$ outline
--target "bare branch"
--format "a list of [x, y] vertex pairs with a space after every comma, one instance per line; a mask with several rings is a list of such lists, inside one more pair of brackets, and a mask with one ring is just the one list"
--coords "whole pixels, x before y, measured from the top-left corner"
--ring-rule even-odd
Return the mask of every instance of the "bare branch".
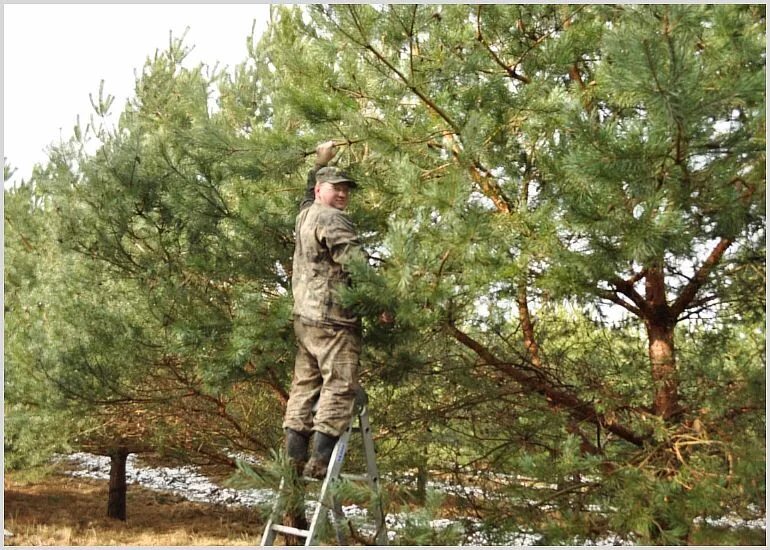
[[610, 291], [600, 291], [599, 294], [600, 297], [610, 301], [624, 308], [633, 314], [638, 317], [642, 317], [642, 313], [640, 309], [621, 298], [616, 292]]
[[643, 277], [639, 274], [635, 274], [631, 279], [627, 280], [619, 278], [615, 278], [609, 281], [617, 290], [631, 300], [638, 310], [635, 314], [643, 318], [649, 317], [652, 313], [649, 306], [643, 297], [634, 289], [634, 283]]
[[714, 268], [719, 262], [727, 249], [732, 243], [734, 239], [722, 238], [714, 248], [691, 280], [683, 289], [679, 296], [672, 305], [671, 312], [674, 318], [678, 318], [691, 303], [695, 297], [698, 291], [703, 285]]

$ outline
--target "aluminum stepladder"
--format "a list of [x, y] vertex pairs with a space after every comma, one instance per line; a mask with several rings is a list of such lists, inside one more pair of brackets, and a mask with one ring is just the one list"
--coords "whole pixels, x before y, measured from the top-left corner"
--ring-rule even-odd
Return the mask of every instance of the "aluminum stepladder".
[[[354, 481], [366, 481], [372, 491], [377, 492], [379, 488], [379, 477], [376, 461], [375, 449], [368, 417], [368, 399], [364, 390], [358, 387], [354, 414], [349, 426], [340, 437], [333, 450], [326, 476], [322, 483], [308, 530], [281, 525], [277, 521], [283, 512], [280, 508], [280, 499], [276, 498], [275, 504], [264, 530], [261, 546], [272, 546], [278, 533], [292, 535], [305, 539], [304, 546], [316, 546], [320, 524], [330, 508], [332, 512], [332, 521], [338, 544], [342, 546], [347, 545], [347, 537], [344, 529], [346, 520], [340, 502], [333, 494], [332, 487], [342, 479]], [[367, 468], [366, 474], [342, 474], [342, 467], [352, 432], [360, 433], [362, 438]], [[381, 505], [377, 503], [372, 511], [375, 522], [375, 543], [380, 546], [388, 545], [384, 514]], [[319, 482], [309, 478], [302, 478], [306, 482]], [[279, 493], [286, 480], [281, 479]]]

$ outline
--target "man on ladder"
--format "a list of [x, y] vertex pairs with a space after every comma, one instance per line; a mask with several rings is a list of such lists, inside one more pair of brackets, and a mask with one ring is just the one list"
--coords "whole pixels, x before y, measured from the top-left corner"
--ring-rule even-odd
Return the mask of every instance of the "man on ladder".
[[[335, 144], [329, 141], [317, 146], [315, 165], [308, 175], [308, 187], [296, 220], [292, 280], [294, 329], [298, 347], [291, 389], [283, 424], [286, 454], [297, 470], [307, 477], [323, 479], [335, 444], [352, 419], [358, 382], [357, 378], [361, 341], [361, 320], [341, 305], [338, 288], [351, 283], [346, 266], [353, 258], [365, 256], [353, 223], [344, 211], [348, 204], [351, 190], [358, 185], [349, 175], [335, 167], [326, 167], [335, 154]], [[313, 433], [313, 449], [308, 459], [309, 440]]]
[[[291, 389], [283, 424], [286, 454], [298, 477], [325, 479], [336, 444], [340, 442], [338, 454], [343, 457], [354, 416], [358, 415], [361, 424], [366, 424], [366, 439], [370, 484], [376, 486], [376, 468], [373, 447], [365, 413], [361, 416], [361, 389], [357, 379], [362, 340], [360, 319], [341, 304], [339, 289], [352, 283], [346, 266], [353, 259], [366, 257], [352, 222], [344, 211], [348, 204], [351, 190], [357, 187], [355, 180], [337, 167], [326, 166], [336, 155], [334, 142], [328, 141], [316, 147], [316, 163], [308, 174], [306, 194], [301, 203], [295, 226], [295, 247], [292, 277], [294, 331], [298, 346]], [[308, 532], [304, 515], [289, 517], [307, 536], [307, 543], [311, 543], [315, 533], [316, 517]], [[265, 540], [272, 540], [273, 518], [266, 529]], [[393, 321], [390, 315], [384, 312], [379, 319], [387, 324]], [[335, 463], [334, 478], [338, 473], [339, 465]], [[312, 453], [309, 449], [311, 436], [313, 440]], [[329, 482], [323, 484], [322, 497]]]

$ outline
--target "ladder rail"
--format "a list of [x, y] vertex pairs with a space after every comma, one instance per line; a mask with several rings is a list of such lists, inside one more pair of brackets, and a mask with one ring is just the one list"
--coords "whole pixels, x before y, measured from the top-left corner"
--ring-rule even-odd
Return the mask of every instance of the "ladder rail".
[[344, 514], [340, 501], [336, 496], [332, 495], [332, 519], [338, 544], [341, 546], [348, 546], [347, 536], [344, 530], [344, 526], [346, 525], [347, 519]]
[[326, 496], [331, 486], [339, 477], [345, 453], [346, 453], [351, 431], [349, 426], [338, 440], [332, 453], [332, 457], [329, 464], [327, 474], [322, 484], [318, 497], [318, 503], [315, 510], [309, 527], [310, 535], [306, 540], [305, 546], [311, 546], [315, 545], [319, 524], [322, 519], [322, 515], [327, 509]]
[[371, 428], [368, 417], [368, 406], [364, 405], [359, 415], [359, 419], [365, 453], [369, 486], [375, 496], [376, 500], [373, 507], [373, 512], [376, 530], [375, 535], [375, 540], [376, 544], [382, 546], [387, 545], [388, 541], [387, 536], [387, 531], [385, 527], [385, 520], [382, 503], [379, 490], [379, 475], [376, 460], [376, 453], [373, 440], [371, 434]]

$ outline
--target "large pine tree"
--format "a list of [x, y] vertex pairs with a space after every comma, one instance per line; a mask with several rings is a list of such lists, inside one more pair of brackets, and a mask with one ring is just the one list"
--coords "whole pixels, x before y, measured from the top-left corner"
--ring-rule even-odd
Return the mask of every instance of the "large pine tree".
[[[694, 326], [706, 333], [741, 319], [727, 296], [741, 289], [740, 272], [764, 266], [764, 11], [756, 6], [314, 6], [303, 13], [281, 10], [263, 46], [263, 67], [275, 69], [276, 131], [301, 135], [324, 131], [349, 146], [344, 158], [365, 183], [354, 214], [385, 261], [380, 276], [359, 287], [358, 298], [370, 312], [385, 303], [398, 303], [402, 349], [378, 356], [381, 375], [399, 382], [398, 395], [427, 397], [431, 389], [407, 392], [406, 375], [416, 390], [445, 376], [458, 387], [497, 385], [485, 394], [499, 403], [493, 422], [500, 422], [499, 402], [518, 396], [506, 411], [535, 431], [519, 430], [516, 443], [550, 448], [549, 458], [572, 456], [557, 440], [571, 433], [586, 456], [596, 456], [606, 473], [623, 471], [624, 465], [649, 464], [662, 484], [644, 486], [662, 499], [691, 498], [707, 509], [700, 492], [678, 478], [720, 450], [701, 435], [739, 417], [756, 422], [757, 404], [744, 391], [763, 366], [753, 360], [725, 398], [736, 406], [716, 413], [689, 378], [700, 368], [676, 356]], [[586, 310], [608, 342], [599, 354], [565, 354], [559, 326], [581, 325], [557, 312], [562, 301]], [[654, 541], [681, 540], [697, 505], [681, 517], [670, 513], [652, 497], [644, 500], [650, 523], [636, 515], [622, 527]], [[466, 422], [490, 413], [484, 400], [458, 390], [443, 396]], [[731, 478], [730, 460], [703, 468], [701, 480]], [[641, 502], [627, 484], [614, 498]], [[471, 368], [474, 376], [465, 379], [457, 372]], [[571, 344], [590, 349], [590, 339]], [[551, 420], [539, 424], [533, 412]], [[428, 415], [445, 409], [437, 403]], [[413, 423], [418, 431], [431, 425]]]

